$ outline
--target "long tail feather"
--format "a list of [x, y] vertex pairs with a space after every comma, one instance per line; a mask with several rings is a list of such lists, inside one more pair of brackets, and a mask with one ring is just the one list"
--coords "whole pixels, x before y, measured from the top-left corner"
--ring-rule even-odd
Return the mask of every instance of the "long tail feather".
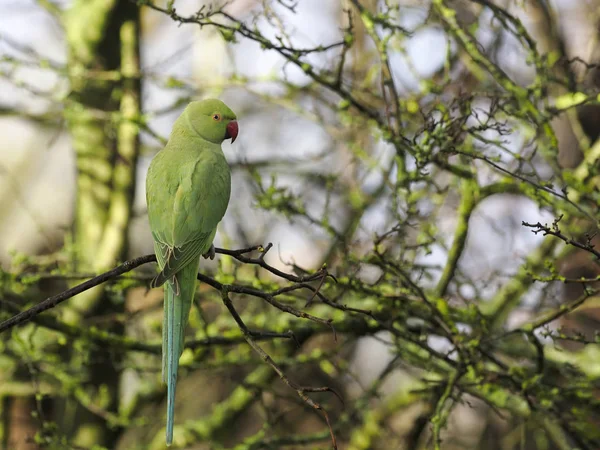
[[[180, 340], [174, 335], [177, 333], [175, 321], [176, 302], [180, 299], [176, 298], [173, 285], [169, 282], [165, 287], [165, 298], [166, 328], [165, 332], [166, 338], [166, 352], [163, 350], [163, 380], [167, 385], [167, 408], [166, 441], [167, 445], [172, 445], [173, 436], [174, 413], [176, 386], [178, 365], [179, 355], [175, 348], [175, 342]], [[163, 339], [163, 348], [165, 345], [165, 339]]]
[[187, 324], [196, 285], [196, 277], [199, 263], [195, 262], [185, 267], [172, 279], [165, 283], [164, 294], [163, 345], [162, 372], [163, 381], [167, 384], [167, 408], [166, 441], [167, 445], [171, 445], [173, 438], [174, 417], [175, 397], [179, 359], [184, 347], [185, 328]]

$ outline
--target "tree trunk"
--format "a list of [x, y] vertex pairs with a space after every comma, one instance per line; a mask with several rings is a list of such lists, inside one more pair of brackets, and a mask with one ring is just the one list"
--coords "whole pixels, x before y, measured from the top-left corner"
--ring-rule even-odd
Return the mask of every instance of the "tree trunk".
[[[76, 158], [77, 170], [77, 192], [73, 241], [75, 270], [101, 272], [125, 257], [127, 250], [127, 229], [130, 221], [135, 184], [135, 172], [139, 150], [138, 121], [140, 113], [139, 48], [139, 10], [133, 2], [126, 0], [76, 0], [66, 15], [65, 24], [69, 54], [69, 77], [72, 89], [65, 112]], [[85, 360], [89, 361], [91, 400], [110, 412], [118, 412], [120, 370], [115, 367], [122, 355], [100, 349], [89, 355], [73, 354], [73, 364], [84, 369]], [[73, 424], [74, 444], [89, 448], [95, 444], [112, 446], [117, 430], [111, 432], [103, 419], [91, 413], [79, 405], [65, 405], [77, 418], [77, 423]], [[104, 296], [101, 288], [74, 298], [67, 320], [84, 320], [92, 315], [123, 313], [123, 301], [117, 306]], [[107, 331], [123, 333], [123, 325], [110, 324]]]

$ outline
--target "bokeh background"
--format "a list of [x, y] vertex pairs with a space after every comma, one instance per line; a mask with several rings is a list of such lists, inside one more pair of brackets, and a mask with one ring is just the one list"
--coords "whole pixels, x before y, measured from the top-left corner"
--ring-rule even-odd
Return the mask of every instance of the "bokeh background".
[[[346, 401], [343, 405], [328, 393], [315, 395], [329, 410], [340, 448], [407, 448], [489, 449], [598, 448], [598, 436], [589, 433], [577, 411], [562, 423], [560, 410], [593, 408], [599, 373], [594, 335], [598, 325], [593, 286], [599, 270], [588, 249], [573, 251], [557, 238], [533, 232], [521, 222], [549, 224], [562, 215], [561, 231], [591, 248], [598, 215], [595, 141], [600, 131], [600, 115], [596, 103], [600, 3], [592, 0], [456, 1], [233, 0], [224, 4], [185, 0], [170, 2], [0, 0], [0, 271], [4, 319], [32, 304], [126, 260], [153, 252], [145, 201], [145, 174], [150, 161], [165, 143], [175, 119], [191, 99], [219, 97], [237, 113], [241, 132], [235, 144], [222, 144], [233, 171], [232, 199], [214, 244], [230, 249], [273, 243], [264, 261], [281, 270], [299, 275], [326, 267], [342, 284], [327, 281], [322, 289], [335, 303], [397, 316], [402, 328], [430, 351], [467, 365], [474, 363], [449, 336], [477, 336], [480, 352], [500, 352], [499, 375], [518, 378], [497, 386], [524, 400], [527, 414], [518, 413], [469, 386], [497, 382], [480, 373], [461, 388], [443, 369], [428, 367], [422, 355], [403, 353], [403, 336], [394, 335], [394, 321], [365, 318], [380, 324], [363, 330], [353, 324], [355, 313], [320, 304], [306, 306], [310, 291], [282, 302], [342, 324], [338, 339], [324, 326], [302, 338], [299, 349], [268, 340], [264, 345], [297, 384], [334, 387]], [[159, 357], [84, 335], [87, 327], [153, 344], [159, 338], [162, 294], [143, 287], [155, 267], [148, 265], [132, 276], [69, 301], [47, 313], [58, 321], [50, 325], [41, 322], [4, 332], [0, 381], [3, 449], [68, 448], [163, 449], [164, 388], [160, 382]], [[324, 421], [283, 384], [269, 378], [269, 368], [240, 344], [196, 347], [183, 356], [176, 420], [176, 448], [327, 448], [332, 445]], [[199, 285], [198, 310], [191, 315], [190, 338], [241, 335], [209, 286]], [[201, 263], [201, 270], [223, 281], [271, 290], [287, 281], [224, 257]], [[496, 339], [585, 294], [587, 306], [520, 337], [521, 354], [480, 344], [487, 336]], [[457, 309], [444, 334], [422, 308], [376, 297], [363, 286], [390, 286], [389, 297], [418, 297], [421, 290]], [[242, 295], [235, 302], [251, 329], [294, 329], [304, 322]], [[473, 304], [484, 317], [503, 291], [510, 297], [494, 325], [465, 316]], [[582, 393], [552, 404], [553, 390], [569, 385], [570, 375], [581, 382]], [[547, 392], [527, 392], [535, 376], [545, 377]], [[468, 185], [448, 164], [474, 174], [475, 185]], [[478, 43], [469, 51], [453, 24]], [[560, 277], [591, 279], [588, 284], [565, 284]], [[540, 347], [547, 368], [540, 371], [535, 349]], [[470, 207], [465, 200], [472, 190], [479, 196]], [[524, 111], [527, 97], [537, 113]]]

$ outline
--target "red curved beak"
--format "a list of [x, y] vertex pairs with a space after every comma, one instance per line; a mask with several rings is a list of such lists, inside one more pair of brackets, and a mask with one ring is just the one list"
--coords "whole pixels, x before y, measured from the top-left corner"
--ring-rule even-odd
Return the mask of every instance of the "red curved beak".
[[233, 121], [229, 122], [226, 127], [226, 134], [225, 139], [227, 139], [231, 138], [231, 139], [232, 144], [236, 139], [238, 135], [238, 125], [237, 121], [233, 120]]

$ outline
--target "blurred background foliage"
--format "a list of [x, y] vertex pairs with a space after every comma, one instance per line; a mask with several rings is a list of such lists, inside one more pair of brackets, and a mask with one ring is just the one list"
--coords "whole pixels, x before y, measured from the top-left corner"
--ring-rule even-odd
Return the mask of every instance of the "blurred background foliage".
[[[189, 327], [188, 348], [182, 356], [176, 410], [175, 448], [204, 449], [332, 448], [325, 410], [340, 449], [600, 449], [600, 370], [597, 231], [599, 212], [600, 109], [598, 104], [600, 4], [597, 0], [231, 0], [227, 2], [126, 0], [0, 0], [0, 319], [4, 320], [125, 260], [153, 252], [144, 199], [144, 178], [150, 159], [165, 144], [173, 121], [191, 99], [219, 96], [240, 118], [240, 138], [223, 148], [234, 172], [232, 202], [217, 235], [216, 246], [232, 250], [262, 245], [247, 253], [225, 252], [201, 264], [202, 277]], [[156, 267], [149, 264], [72, 299], [0, 335], [0, 441], [6, 449], [164, 449], [165, 388], [160, 381], [161, 291], [145, 289]], [[251, 332], [243, 335], [236, 311]], [[284, 371], [283, 382], [270, 364]]]

